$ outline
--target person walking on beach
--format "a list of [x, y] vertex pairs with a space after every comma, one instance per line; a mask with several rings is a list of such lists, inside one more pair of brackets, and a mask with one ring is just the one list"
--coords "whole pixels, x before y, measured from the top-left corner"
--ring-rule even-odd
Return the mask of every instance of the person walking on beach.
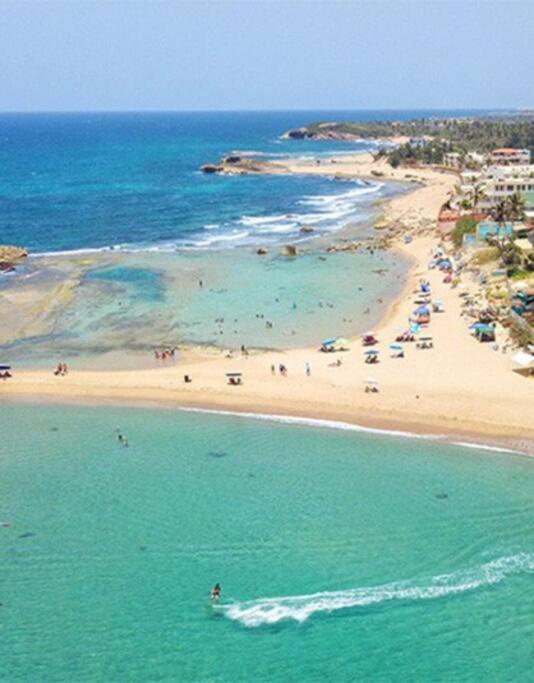
[[276, 373], [276, 369], [274, 364], [271, 364], [271, 374], [274, 376]]
[[305, 368], [306, 376], [310, 376], [311, 374], [311, 367], [309, 362], [306, 362], [305, 364]]

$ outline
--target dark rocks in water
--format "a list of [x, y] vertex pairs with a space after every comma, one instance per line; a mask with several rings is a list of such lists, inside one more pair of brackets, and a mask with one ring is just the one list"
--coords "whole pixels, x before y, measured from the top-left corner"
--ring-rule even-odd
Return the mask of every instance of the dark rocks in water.
[[28, 538], [35, 536], [35, 533], [31, 532], [26, 532], [18, 536], [19, 539], [23, 539]]
[[221, 169], [219, 166], [212, 164], [205, 164], [200, 167], [200, 172], [211, 174], [216, 173], [221, 171]]
[[283, 256], [296, 256], [297, 254], [297, 248], [293, 245], [284, 245], [282, 248], [282, 252], [281, 252]]
[[258, 249], [257, 247], [256, 254], [259, 255], [265, 255], [268, 253], [267, 249], [263, 247], [259, 247]]
[[216, 458], [218, 459], [226, 457], [228, 454], [227, 452], [217, 451], [210, 451], [208, 454], [209, 457]]
[[286, 137], [289, 139], [299, 139], [297, 140], [308, 139], [314, 137], [313, 133], [311, 133], [308, 129], [304, 128], [299, 128], [295, 129], [292, 129], [287, 132], [284, 137]]
[[147, 547], [148, 546], [141, 545], [143, 546], [139, 546], [139, 550], [142, 551], [146, 551]]
[[314, 228], [310, 226], [305, 225], [300, 228], [300, 232], [303, 233], [312, 233], [314, 232]]
[[232, 164], [240, 163], [242, 161], [242, 157], [241, 157], [237, 155], [228, 155], [230, 156], [226, 156], [223, 160], [223, 163]]
[[49, 431], [52, 432], [57, 432], [59, 431], [59, 427], [51, 427]]
[[441, 500], [448, 499], [448, 494], [446, 493], [439, 493], [435, 494], [435, 496], [436, 498]]

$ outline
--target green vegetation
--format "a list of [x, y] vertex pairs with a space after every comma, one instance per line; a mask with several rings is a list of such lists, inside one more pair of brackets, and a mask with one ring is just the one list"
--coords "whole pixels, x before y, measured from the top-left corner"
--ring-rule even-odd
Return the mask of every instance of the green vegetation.
[[463, 242], [463, 238], [465, 234], [471, 234], [475, 233], [478, 224], [476, 220], [468, 216], [464, 216], [457, 221], [454, 229], [452, 233], [452, 238], [454, 243], [457, 247], [461, 246]]
[[422, 146], [414, 146], [408, 143], [399, 146], [389, 151], [385, 150], [381, 150], [377, 153], [378, 158], [385, 156], [393, 168], [413, 162], [428, 164], [443, 164], [444, 154], [453, 150], [452, 143], [445, 141], [437, 140], [433, 140]]
[[481, 266], [493, 262], [499, 259], [499, 250], [495, 247], [490, 247], [482, 249], [476, 251], [473, 257], [474, 264]]
[[525, 216], [526, 202], [523, 196], [519, 193], [514, 193], [514, 194], [499, 202], [492, 210], [492, 218], [498, 223], [502, 225], [510, 221], [519, 221], [524, 220]]
[[527, 280], [528, 282], [532, 277], [532, 271], [525, 270], [521, 269], [516, 269], [509, 277], [510, 280], [515, 281]]
[[312, 138], [323, 134], [346, 135], [363, 138], [385, 138], [397, 136], [417, 137], [430, 136], [434, 141], [451, 146], [453, 151], [465, 152], [472, 151], [486, 152], [499, 147], [513, 147], [529, 149], [534, 156], [534, 115], [523, 115], [476, 118], [456, 118], [444, 119], [432, 118], [407, 121], [354, 123], [350, 122], [328, 123], [316, 123], [306, 126], [306, 130]]
[[514, 321], [513, 321], [509, 329], [510, 336], [516, 345], [521, 348], [525, 348], [534, 343], [534, 330], [530, 325]]

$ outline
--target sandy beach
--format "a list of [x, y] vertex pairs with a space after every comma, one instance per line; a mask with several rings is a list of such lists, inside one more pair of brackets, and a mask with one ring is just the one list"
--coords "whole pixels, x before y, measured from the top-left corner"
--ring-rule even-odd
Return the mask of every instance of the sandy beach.
[[[65, 377], [55, 377], [51, 371], [17, 371], [12, 380], [0, 383], [0, 396], [5, 400], [21, 399], [131, 402], [282, 415], [341, 421], [368, 427], [453, 436], [480, 442], [493, 443], [534, 454], [533, 383], [511, 371], [511, 357], [478, 342], [469, 334], [467, 321], [462, 317], [459, 291], [444, 283], [442, 272], [427, 269], [431, 253], [436, 244], [435, 221], [439, 209], [455, 182], [455, 175], [428, 169], [392, 169], [381, 163], [373, 163], [371, 154], [314, 163], [297, 161], [287, 167], [291, 173], [331, 173], [362, 177], [371, 177], [405, 181], [415, 179], [420, 183], [414, 191], [383, 203], [381, 218], [386, 224], [412, 233], [415, 239], [409, 244], [398, 243], [396, 247], [410, 257], [413, 263], [403, 294], [392, 306], [375, 331], [379, 339], [380, 364], [366, 365], [360, 339], [351, 340], [349, 351], [332, 354], [319, 353], [316, 347], [279, 352], [254, 353], [227, 358], [222, 352], [188, 351], [175, 365], [148, 370], [102, 371], [78, 371], [74, 367]], [[434, 298], [444, 303], [445, 312], [434, 314], [427, 333], [434, 338], [434, 348], [419, 350], [413, 342], [405, 344], [405, 359], [391, 358], [388, 347], [407, 326], [407, 320], [414, 307], [414, 292], [421, 278], [429, 279]], [[226, 372], [243, 372], [243, 386], [229, 386], [226, 380]], [[378, 382], [379, 393], [365, 393], [365, 382], [370, 376]], [[281, 363], [287, 367], [287, 376], [281, 376], [277, 370]], [[308, 362], [312, 369], [309, 377], [304, 370]], [[184, 374], [193, 378], [191, 383], [184, 383]], [[339, 358], [341, 366], [332, 366]]]

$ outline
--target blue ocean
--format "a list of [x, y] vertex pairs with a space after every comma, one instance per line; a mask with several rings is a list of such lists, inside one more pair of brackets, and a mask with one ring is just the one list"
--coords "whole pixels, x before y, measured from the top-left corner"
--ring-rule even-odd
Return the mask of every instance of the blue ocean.
[[[216, 162], [231, 151], [267, 159], [308, 158], [376, 150], [377, 142], [293, 141], [281, 138], [288, 129], [318, 120], [407, 119], [441, 112], [277, 112], [13, 114], [0, 114], [0, 243], [27, 247], [31, 256], [14, 274], [0, 277], [4, 324], [0, 329], [0, 356], [8, 362], [32, 366], [54, 365], [59, 357], [81, 367], [137, 367], [153, 362], [153, 349], [161, 346], [206, 345], [225, 349], [245, 346], [282, 349], [316, 344], [326, 337], [355, 335], [376, 324], [401, 288], [408, 263], [396, 253], [325, 254], [326, 245], [348, 229], [353, 240], [371, 236], [377, 201], [408, 189], [383, 182], [300, 175], [268, 176], [207, 175], [198, 170], [203, 163]], [[299, 245], [299, 259], [281, 257], [281, 245], [289, 242]], [[257, 246], [267, 247], [268, 255], [256, 256]], [[300, 232], [306, 224], [314, 233]]]
[[376, 143], [285, 141], [280, 136], [290, 128], [320, 120], [396, 120], [444, 114], [438, 111], [424, 112], [405, 111], [309, 112], [296, 112], [8, 114], [0, 114], [0, 244], [18, 244], [38, 253], [115, 247], [152, 248], [220, 248], [295, 238], [302, 224], [312, 225], [318, 232], [333, 230], [364, 216], [369, 203], [388, 190], [379, 183], [343, 182], [313, 177], [246, 177], [208, 176], [199, 172], [199, 167], [234, 151], [272, 158], [317, 155], [376, 149]]

